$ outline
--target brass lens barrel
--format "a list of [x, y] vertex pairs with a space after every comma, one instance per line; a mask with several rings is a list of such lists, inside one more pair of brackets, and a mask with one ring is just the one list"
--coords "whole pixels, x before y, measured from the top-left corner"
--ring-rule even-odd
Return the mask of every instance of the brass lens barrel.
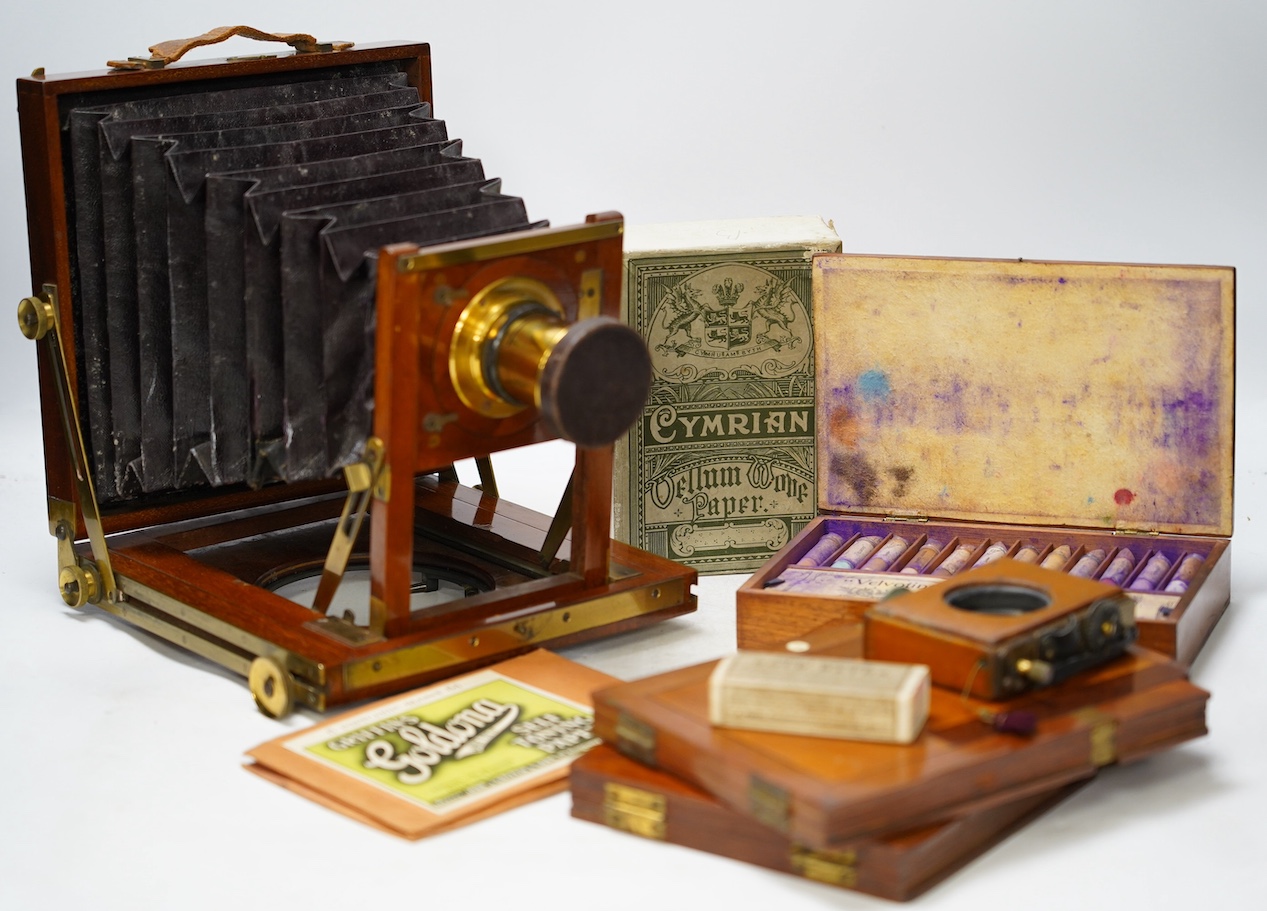
[[552, 433], [581, 446], [594, 447], [611, 444], [632, 424], [647, 401], [651, 379], [650, 358], [643, 340], [631, 328], [606, 316], [568, 323], [559, 301], [545, 285], [529, 279], [511, 278], [497, 282], [472, 297], [454, 328], [448, 368], [456, 393], [470, 409], [488, 418], [506, 418], [533, 407]]
[[568, 331], [568, 326], [549, 310], [529, 303], [527, 313], [509, 321], [504, 331], [499, 336], [500, 344], [488, 346], [489, 357], [485, 369], [500, 387], [508, 400], [540, 408], [541, 377], [551, 354]]

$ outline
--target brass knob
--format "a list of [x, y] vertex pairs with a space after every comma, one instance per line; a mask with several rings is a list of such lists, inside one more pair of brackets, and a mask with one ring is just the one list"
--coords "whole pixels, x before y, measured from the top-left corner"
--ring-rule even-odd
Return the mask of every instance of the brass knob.
[[1098, 651], [1122, 638], [1123, 628], [1123, 610], [1133, 610], [1133, 604], [1127, 604], [1124, 609], [1122, 599], [1110, 598], [1097, 602], [1088, 613], [1083, 622], [1083, 636], [1089, 649], [1093, 651]]
[[59, 573], [58, 583], [62, 599], [69, 606], [80, 609], [89, 603], [96, 603], [100, 600], [101, 586], [95, 570], [87, 569], [78, 565], [63, 567]]
[[253, 659], [248, 672], [248, 686], [259, 710], [268, 717], [276, 719], [283, 718], [290, 714], [294, 706], [292, 685], [293, 679], [290, 673], [279, 659], [272, 656], [261, 656]]
[[1022, 658], [1016, 662], [1015, 667], [1017, 672], [1039, 686], [1044, 686], [1051, 683], [1054, 677], [1054, 670], [1051, 663], [1037, 659]]
[[19, 303], [17, 313], [19, 327], [25, 337], [31, 340], [39, 340], [55, 325], [55, 314], [52, 300], [34, 296], [25, 298]]

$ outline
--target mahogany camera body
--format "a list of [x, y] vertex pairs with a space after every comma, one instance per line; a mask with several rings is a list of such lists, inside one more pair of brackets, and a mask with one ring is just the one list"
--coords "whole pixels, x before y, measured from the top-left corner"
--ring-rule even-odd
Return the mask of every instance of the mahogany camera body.
[[[261, 710], [280, 716], [299, 703], [317, 709], [403, 689], [544, 645], [557, 646], [644, 625], [694, 609], [694, 572], [609, 539], [612, 443], [643, 404], [650, 372], [642, 342], [618, 322], [623, 222], [611, 213], [565, 229], [528, 222], [521, 201], [504, 195], [431, 115], [429, 49], [417, 43], [353, 48], [238, 28], [152, 48], [153, 55], [98, 72], [17, 81], [34, 293], [18, 307], [21, 329], [38, 343], [50, 528], [59, 541], [59, 587], [68, 605], [94, 605], [244, 675]], [[555, 518], [543, 516], [499, 499], [490, 454], [559, 437], [577, 443], [575, 471]], [[291, 44], [294, 53], [228, 61], [176, 62], [186, 48], [241, 34]], [[334, 607], [355, 573], [369, 574], [368, 594], [342, 614]], [[472, 457], [480, 467], [480, 490], [459, 485], [453, 463]], [[278, 591], [302, 579], [320, 580], [311, 607]], [[168, 193], [145, 195], [155, 180], [170, 180]]]

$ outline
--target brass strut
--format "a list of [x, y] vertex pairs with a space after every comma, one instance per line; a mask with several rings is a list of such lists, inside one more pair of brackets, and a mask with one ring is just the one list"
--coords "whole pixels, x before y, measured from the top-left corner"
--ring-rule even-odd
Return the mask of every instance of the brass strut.
[[348, 494], [326, 558], [320, 582], [312, 605], [313, 609], [327, 615], [331, 604], [344, 575], [371, 500], [375, 496], [382, 496], [385, 492], [382, 487], [385, 461], [385, 445], [379, 437], [370, 437], [366, 444], [365, 452], [360, 462], [344, 467], [344, 473], [348, 488]]
[[[103, 597], [112, 602], [121, 602], [123, 597], [114, 577], [94, 487], [91, 479], [78, 411], [69, 380], [69, 368], [61, 335], [57, 287], [46, 283], [40, 295], [24, 298], [18, 305], [18, 320], [21, 331], [30, 340], [44, 342], [47, 348], [66, 440], [71, 452], [74, 480], [80, 508], [96, 567], [78, 565], [72, 546], [58, 548], [62, 564], [59, 571], [59, 586], [64, 601], [71, 606], [80, 607], [89, 602], [96, 603]], [[71, 523], [58, 522], [56, 532], [59, 538], [73, 543], [74, 530], [64, 526]]]

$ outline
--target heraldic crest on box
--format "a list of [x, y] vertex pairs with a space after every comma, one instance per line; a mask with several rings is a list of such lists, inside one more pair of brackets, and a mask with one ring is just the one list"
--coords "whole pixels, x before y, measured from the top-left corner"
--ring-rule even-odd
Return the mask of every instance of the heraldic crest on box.
[[[612, 444], [644, 406], [651, 371], [644, 343], [618, 320], [623, 220], [612, 212], [563, 229], [528, 220], [523, 200], [507, 195], [432, 115], [429, 47], [418, 44], [354, 46], [235, 27], [152, 47], [150, 56], [112, 62], [110, 71], [54, 77], [39, 72], [17, 82], [34, 292], [19, 305], [19, 326], [38, 343], [50, 528], [59, 541], [59, 587], [67, 604], [93, 604], [246, 676], [262, 710], [280, 716], [297, 703], [317, 708], [406, 688], [548, 644], [559, 645], [650, 623], [694, 609], [693, 571], [609, 539]], [[555, 438], [576, 443], [576, 467], [554, 518], [499, 499], [490, 454]], [[237, 34], [290, 44], [293, 52], [221, 61], [181, 61], [184, 51]], [[473, 457], [480, 468], [480, 490], [461, 486], [452, 465]], [[354, 575], [368, 576], [368, 591], [347, 603]]]

